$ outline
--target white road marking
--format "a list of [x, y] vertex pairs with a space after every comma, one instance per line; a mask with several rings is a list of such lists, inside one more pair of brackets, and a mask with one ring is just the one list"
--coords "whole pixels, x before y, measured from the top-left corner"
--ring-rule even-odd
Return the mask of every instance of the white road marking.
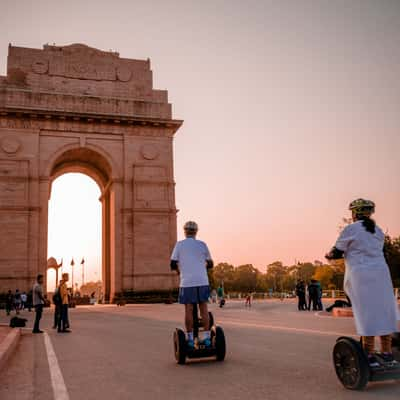
[[223, 319], [221, 324], [226, 324], [236, 326], [250, 327], [254, 328], [275, 330], [292, 332], [310, 334], [318, 335], [337, 336], [348, 336], [352, 337], [357, 335], [346, 333], [329, 331], [315, 330], [305, 328], [285, 327], [286, 326], [271, 325], [260, 323], [254, 323], [240, 322], [224, 319]]
[[69, 395], [59, 365], [55, 352], [48, 334], [44, 331], [44, 339], [45, 345], [48, 361], [51, 379], [52, 386], [54, 395], [54, 400], [69, 400]]

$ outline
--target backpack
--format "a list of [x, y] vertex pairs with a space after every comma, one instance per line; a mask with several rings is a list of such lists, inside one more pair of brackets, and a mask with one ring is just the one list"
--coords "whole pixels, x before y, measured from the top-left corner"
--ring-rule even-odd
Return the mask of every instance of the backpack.
[[54, 304], [56, 305], [60, 305], [62, 301], [60, 293], [59, 288], [56, 288], [52, 298]]
[[27, 319], [23, 318], [20, 318], [15, 316], [15, 317], [12, 318], [11, 317], [9, 326], [12, 328], [19, 327], [25, 327], [26, 325]]

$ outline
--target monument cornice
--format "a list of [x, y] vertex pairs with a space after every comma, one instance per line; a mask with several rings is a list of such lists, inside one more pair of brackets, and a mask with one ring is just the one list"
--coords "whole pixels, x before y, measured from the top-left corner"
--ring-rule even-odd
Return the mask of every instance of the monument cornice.
[[18, 212], [25, 212], [40, 211], [41, 209], [41, 207], [37, 206], [10, 206], [2, 205], [4, 206], [0, 206], [0, 212], [7, 212], [11, 211]]
[[[4, 88], [0, 90], [0, 115], [10, 115], [12, 114], [36, 117], [53, 118], [65, 119], [90, 123], [97, 122], [104, 122], [116, 124], [126, 123], [131, 124], [158, 126], [173, 128], [174, 132], [182, 125], [183, 121], [169, 118], [163, 115], [170, 115], [170, 112], [165, 113], [161, 108], [166, 104], [158, 103], [154, 103], [138, 100], [132, 100], [113, 98], [106, 98], [91, 96], [79, 96], [67, 94], [39, 93], [18, 89], [18, 91]], [[55, 95], [57, 100], [53, 101]], [[58, 102], [61, 106], [56, 106]], [[66, 99], [70, 100], [64, 103]]]
[[139, 118], [128, 116], [124, 118], [118, 115], [118, 118], [110, 116], [105, 117], [103, 116], [74, 113], [52, 112], [51, 111], [41, 112], [36, 110], [16, 109], [5, 108], [0, 106], [0, 127], [14, 129], [52, 130], [57, 131], [81, 133], [116, 134], [120, 135], [129, 134], [139, 136], [162, 137], [173, 137], [176, 132], [182, 124], [183, 120], [167, 120], [144, 118]]

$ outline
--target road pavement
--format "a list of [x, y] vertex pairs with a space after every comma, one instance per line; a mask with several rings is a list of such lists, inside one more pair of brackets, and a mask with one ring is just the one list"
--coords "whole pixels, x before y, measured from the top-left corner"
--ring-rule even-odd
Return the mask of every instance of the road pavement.
[[[314, 312], [298, 311], [293, 300], [269, 300], [256, 302], [251, 309], [245, 308], [244, 302], [230, 301], [222, 310], [213, 304], [209, 306], [218, 324], [224, 328], [227, 342], [227, 356], [225, 362], [207, 361], [195, 361], [183, 366], [176, 364], [173, 353], [172, 334], [175, 327], [182, 325], [183, 307], [178, 305], [166, 305], [88, 306], [70, 310], [72, 333], [60, 334], [51, 329], [52, 310], [45, 310], [42, 326], [47, 332], [47, 344], [44, 335], [32, 335], [28, 330], [24, 331], [18, 350], [11, 360], [9, 366], [0, 378], [0, 400], [42, 400], [163, 399], [167, 400], [216, 398], [233, 400], [238, 399], [306, 400], [355, 399], [400, 399], [400, 382], [387, 382], [370, 384], [365, 392], [352, 392], [343, 388], [336, 378], [332, 363], [332, 348], [338, 335], [355, 335], [352, 318], [335, 318]], [[0, 322], [7, 322], [6, 317], [2, 311]], [[26, 312], [32, 325], [33, 313]], [[49, 345], [54, 354], [49, 356]]]

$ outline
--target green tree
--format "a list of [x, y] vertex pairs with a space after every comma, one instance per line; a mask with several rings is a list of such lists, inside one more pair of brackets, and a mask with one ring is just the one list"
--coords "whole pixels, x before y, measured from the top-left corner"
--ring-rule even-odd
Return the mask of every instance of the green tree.
[[298, 265], [298, 270], [297, 275], [298, 279], [301, 279], [305, 281], [305, 282], [309, 282], [312, 278], [315, 272], [316, 268], [314, 264], [307, 262], [306, 263], [302, 263]]
[[260, 273], [257, 275], [256, 290], [256, 291], [261, 292], [268, 292], [268, 290], [271, 286], [268, 285], [267, 275], [265, 274]]
[[255, 291], [257, 284], [257, 276], [261, 273], [250, 264], [245, 264], [247, 265], [242, 265], [235, 268], [234, 273], [234, 290], [241, 292]]
[[334, 272], [331, 281], [331, 285], [335, 288], [333, 289], [343, 290], [344, 280], [344, 271], [334, 269]]
[[218, 263], [213, 269], [213, 280], [216, 287], [223, 283], [224, 287], [226, 291], [230, 291], [233, 290], [234, 282], [234, 266], [230, 264], [226, 263]]
[[328, 289], [328, 286], [331, 284], [334, 273], [334, 272], [331, 266], [327, 265], [322, 265], [324, 266], [317, 267], [313, 276], [313, 280], [314, 279], [318, 280], [321, 284], [322, 289]]
[[283, 287], [283, 280], [285, 276], [286, 272], [286, 270], [281, 261], [276, 261], [267, 266], [266, 280], [269, 286], [269, 288], [272, 288], [274, 292], [275, 291], [282, 291]]
[[392, 238], [387, 234], [385, 238], [384, 248], [384, 252], [385, 258], [390, 270], [393, 283], [394, 287], [400, 287], [400, 237]]

